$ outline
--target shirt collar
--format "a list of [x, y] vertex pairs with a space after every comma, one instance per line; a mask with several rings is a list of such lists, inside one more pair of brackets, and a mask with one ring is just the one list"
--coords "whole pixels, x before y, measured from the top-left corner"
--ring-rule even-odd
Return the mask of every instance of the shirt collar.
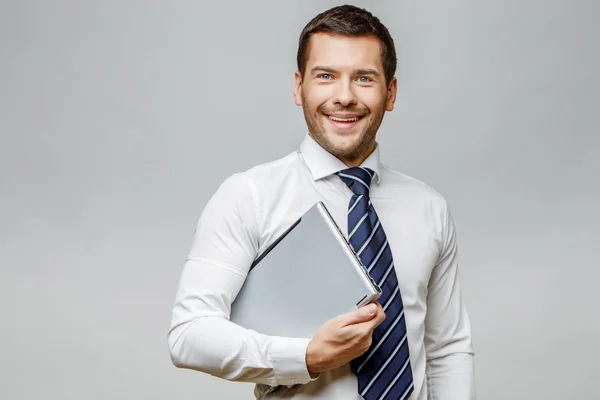
[[[345, 164], [318, 144], [310, 135], [306, 134], [304, 139], [300, 147], [300, 151], [315, 181], [324, 178], [344, 169], [348, 168]], [[374, 151], [368, 157], [360, 166], [369, 168], [375, 172], [374, 181], [379, 185], [380, 178], [379, 144], [376, 142]]]

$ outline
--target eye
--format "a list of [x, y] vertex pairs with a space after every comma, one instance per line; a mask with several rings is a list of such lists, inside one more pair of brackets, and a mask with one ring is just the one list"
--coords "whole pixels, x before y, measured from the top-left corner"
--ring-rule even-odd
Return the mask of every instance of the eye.
[[328, 80], [333, 78], [332, 77], [330, 74], [325, 73], [317, 75], [317, 78]]
[[358, 79], [360, 83], [368, 83], [372, 82], [372, 79], [370, 77], [364, 76], [360, 76]]

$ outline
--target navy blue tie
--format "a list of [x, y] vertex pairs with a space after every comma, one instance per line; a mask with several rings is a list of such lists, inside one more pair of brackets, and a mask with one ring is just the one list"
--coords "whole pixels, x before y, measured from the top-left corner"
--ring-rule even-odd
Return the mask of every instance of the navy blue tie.
[[374, 173], [371, 169], [358, 167], [343, 170], [336, 173], [354, 193], [350, 200], [348, 214], [348, 239], [369, 273], [382, 290], [382, 294], [379, 300], [386, 314], [386, 319], [374, 330], [372, 345], [366, 353], [351, 362], [351, 368], [358, 376], [358, 391], [365, 400], [380, 400], [384, 399], [407, 400], [414, 389], [411, 365], [410, 365], [406, 326], [403, 305], [390, 248], [383, 228], [369, 198], [369, 189]]

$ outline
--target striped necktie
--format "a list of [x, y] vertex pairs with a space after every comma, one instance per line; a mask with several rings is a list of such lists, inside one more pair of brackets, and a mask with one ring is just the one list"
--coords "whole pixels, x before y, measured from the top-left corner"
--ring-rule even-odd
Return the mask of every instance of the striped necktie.
[[403, 305], [390, 247], [382, 226], [369, 198], [369, 188], [374, 172], [369, 168], [354, 167], [336, 173], [354, 193], [350, 200], [348, 214], [348, 239], [371, 276], [382, 290], [382, 294], [379, 300], [387, 317], [373, 332], [371, 348], [361, 356], [351, 362], [351, 368], [358, 376], [358, 392], [367, 400], [383, 399], [406, 400], [414, 390]]

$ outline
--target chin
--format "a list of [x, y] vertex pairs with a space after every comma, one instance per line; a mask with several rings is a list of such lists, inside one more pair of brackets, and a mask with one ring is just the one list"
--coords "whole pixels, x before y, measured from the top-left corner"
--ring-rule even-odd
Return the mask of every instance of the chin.
[[359, 154], [362, 147], [362, 139], [360, 135], [347, 136], [349, 135], [345, 134], [342, 136], [338, 134], [332, 133], [334, 134], [327, 134], [325, 138], [326, 149], [331, 153], [338, 157], [342, 156], [347, 157], [353, 156]]

